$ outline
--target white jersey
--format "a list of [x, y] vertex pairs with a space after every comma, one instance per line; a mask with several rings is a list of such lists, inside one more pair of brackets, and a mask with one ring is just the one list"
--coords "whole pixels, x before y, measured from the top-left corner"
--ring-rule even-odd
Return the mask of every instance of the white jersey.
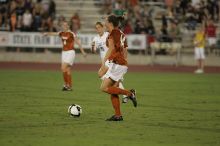
[[98, 48], [100, 52], [100, 56], [103, 61], [104, 59], [104, 58], [107, 52], [108, 48], [106, 45], [106, 41], [109, 34], [108, 32], [103, 32], [105, 33], [101, 36], [98, 35], [94, 37], [93, 42], [95, 42], [95, 49], [98, 50]]

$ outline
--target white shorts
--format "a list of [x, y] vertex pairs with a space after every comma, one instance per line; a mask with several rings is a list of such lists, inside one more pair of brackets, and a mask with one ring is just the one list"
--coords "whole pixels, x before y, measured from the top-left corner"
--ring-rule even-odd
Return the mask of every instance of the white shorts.
[[109, 68], [111, 63], [108, 59], [107, 61], [106, 59], [105, 66]]
[[195, 48], [194, 52], [195, 54], [195, 58], [196, 60], [201, 59], [205, 59], [205, 57], [204, 48]]
[[100, 51], [100, 55], [102, 62], [104, 60], [106, 53], [105, 51]]
[[217, 40], [216, 39], [215, 37], [210, 37], [209, 36], [208, 41], [209, 46], [216, 45]]
[[122, 65], [116, 64], [111, 62], [109, 65], [109, 69], [108, 70], [104, 76], [106, 78], [110, 78], [115, 81], [116, 81], [116, 82], [120, 80], [122, 81], [123, 79], [123, 77], [127, 71], [128, 67], [124, 65]]
[[73, 50], [70, 50], [66, 51], [62, 51], [61, 61], [62, 63], [66, 63], [70, 65], [73, 65], [75, 58], [75, 51]]

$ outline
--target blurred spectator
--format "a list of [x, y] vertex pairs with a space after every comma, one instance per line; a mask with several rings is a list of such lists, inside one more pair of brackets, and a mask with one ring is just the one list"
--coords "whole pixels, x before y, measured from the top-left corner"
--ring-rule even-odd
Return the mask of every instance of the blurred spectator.
[[41, 5], [41, 0], [36, 0], [38, 1], [34, 4], [33, 15], [41, 15], [43, 11], [42, 4]]
[[147, 20], [146, 30], [147, 34], [147, 41], [150, 47], [150, 44], [154, 42], [155, 40], [155, 28], [153, 24], [152, 20]]
[[41, 28], [42, 21], [42, 17], [41, 17], [40, 13], [36, 13], [33, 17], [33, 30], [35, 31], [39, 31]]
[[50, 17], [48, 11], [43, 11], [42, 16], [42, 27], [43, 31], [47, 30], [48, 25], [47, 22], [48, 24], [48, 19], [50, 19]]
[[123, 4], [122, 1], [118, 0], [117, 0], [113, 6], [113, 11], [112, 9], [113, 13], [114, 14], [120, 16], [122, 16], [125, 12], [124, 2]]
[[[110, 9], [114, 14], [118, 14], [124, 10], [128, 13], [129, 18], [131, 27], [132, 27], [135, 33], [140, 33], [140, 28], [143, 29], [143, 26], [140, 26], [139, 23], [143, 23], [145, 25], [146, 20], [144, 19], [148, 19], [157, 20], [153, 18], [158, 18], [162, 20], [163, 26], [164, 24], [167, 28], [168, 26], [168, 20], [178, 20], [179, 23], [186, 22], [186, 24], [187, 28], [191, 30], [195, 30], [197, 26], [198, 23], [202, 23], [204, 26], [210, 17], [212, 18], [216, 18], [213, 20], [218, 20], [219, 17], [220, 19], [220, 14], [219, 9], [220, 1], [218, 0], [140, 0], [142, 1], [136, 0], [102, 0], [104, 7], [105, 11], [107, 9], [105, 5], [108, 5]], [[154, 5], [154, 2], [160, 2], [164, 3], [164, 7], [162, 4], [162, 6]], [[165, 13], [161, 10], [165, 8], [167, 13]], [[152, 2], [153, 3], [148, 3], [148, 2]]]
[[13, 11], [10, 18], [10, 29], [11, 31], [15, 31], [16, 30], [17, 20], [16, 18], [17, 16], [15, 11]]
[[49, 16], [47, 20], [43, 29], [43, 31], [50, 32], [56, 32], [57, 31], [55, 27], [54, 26], [52, 16]]
[[151, 19], [152, 17], [152, 9], [146, 5], [144, 6], [140, 9], [140, 11], [141, 17]]
[[135, 7], [139, 4], [139, 0], [128, 0], [130, 5], [130, 6], [134, 8]]
[[131, 25], [130, 24], [129, 20], [126, 20], [125, 22], [125, 26], [123, 27], [124, 31], [123, 30], [124, 34], [131, 34], [133, 32], [132, 29]]
[[123, 9], [123, 5], [121, 0], [116, 0], [114, 4], [113, 2], [113, 9], [118, 10], [119, 10]]
[[62, 24], [65, 20], [65, 18], [62, 14], [61, 16], [59, 16], [56, 26], [55, 26], [57, 31], [61, 31], [62, 29]]
[[135, 34], [141, 34], [146, 33], [146, 29], [143, 22], [139, 20], [136, 21], [135, 30]]
[[201, 1], [202, 0], [190, 0], [192, 1], [191, 4], [193, 7], [197, 7]]
[[159, 33], [159, 41], [162, 42], [172, 42], [172, 40], [168, 33], [167, 26], [166, 25], [162, 25], [162, 26]]
[[106, 14], [110, 14], [112, 11], [112, 1], [110, 0], [102, 0], [103, 6], [103, 7], [102, 11]]
[[216, 35], [217, 27], [214, 25], [213, 20], [209, 20], [208, 24], [205, 30], [206, 34], [206, 37], [208, 41], [208, 45], [210, 49], [211, 52], [215, 49], [217, 40], [216, 36], [218, 35]]
[[49, 13], [49, 1], [47, 0], [42, 0], [41, 2], [43, 14], [44, 13], [46, 12]]
[[22, 23], [23, 24], [22, 29], [24, 31], [31, 31], [31, 27], [33, 19], [32, 14], [31, 14], [29, 9], [26, 9], [25, 13], [23, 14]]
[[169, 8], [173, 7], [174, 1], [175, 0], [165, 0], [165, 3], [168, 8]]
[[51, 27], [55, 18], [55, 12], [56, 12], [55, 8], [56, 6], [53, 0], [0, 0], [0, 26], [1, 30], [9, 30], [9, 27], [11, 31], [41, 31], [45, 29], [48, 30], [54, 30]]
[[190, 0], [180, 0], [180, 7], [183, 15], [185, 15], [187, 10], [187, 8], [190, 2]]
[[56, 5], [54, 1], [52, 0], [50, 0], [49, 5], [49, 15], [52, 16], [53, 20], [55, 18], [56, 12]]
[[26, 10], [28, 9], [32, 14], [33, 6], [32, 0], [25, 0], [24, 7], [25, 11]]
[[20, 31], [22, 27], [22, 17], [25, 11], [24, 6], [23, 8], [23, 3], [19, 2], [21, 3], [17, 3], [16, 11], [17, 19], [17, 24], [16, 22], [17, 26], [16, 26]]
[[201, 5], [200, 7], [196, 12], [198, 16], [196, 17], [198, 17], [197, 20], [198, 23], [202, 23], [204, 26], [209, 18], [208, 12], [204, 5]]
[[167, 7], [169, 13], [172, 14], [172, 9], [174, 4], [174, 0], [165, 0], [165, 4]]
[[166, 16], [165, 15], [164, 13], [162, 16], [162, 26], [167, 27], [168, 27], [167, 20]]
[[168, 48], [169, 54], [173, 55], [174, 54], [179, 50], [181, 49], [181, 33], [178, 23], [174, 21], [171, 21], [171, 27], [170, 25], [169, 35], [172, 42], [169, 49]]
[[7, 21], [7, 4], [3, 3], [1, 4], [0, 5], [0, 28], [2, 26], [6, 27], [8, 22]]
[[205, 33], [204, 29], [202, 25], [200, 25], [198, 30], [197, 30], [194, 38], [194, 42], [193, 42], [195, 47], [194, 50], [195, 54], [195, 58], [197, 62], [197, 71], [196, 69], [195, 73], [203, 73], [204, 71], [204, 65], [205, 55], [204, 51], [205, 47]]
[[172, 41], [179, 42], [181, 38], [180, 37], [181, 32], [179, 27], [177, 23], [178, 22], [172, 21], [171, 24], [169, 32], [169, 35], [172, 40]]
[[71, 29], [73, 32], [77, 32], [80, 28], [80, 18], [78, 14], [79, 13], [75, 13], [72, 17], [70, 21], [71, 25], [70, 24]]
[[195, 29], [197, 25], [197, 19], [194, 13], [188, 13], [187, 16], [186, 20], [187, 26], [186, 25], [187, 29], [191, 30], [195, 30]]
[[11, 1], [11, 3], [9, 5], [9, 14], [12, 14], [15, 10], [16, 12], [17, 3], [15, 1]]
[[207, 7], [208, 11], [211, 16], [212, 21], [213, 20], [216, 20], [218, 16], [217, 17], [218, 13], [217, 15], [218, 11], [218, 4], [217, 0], [207, 0]]

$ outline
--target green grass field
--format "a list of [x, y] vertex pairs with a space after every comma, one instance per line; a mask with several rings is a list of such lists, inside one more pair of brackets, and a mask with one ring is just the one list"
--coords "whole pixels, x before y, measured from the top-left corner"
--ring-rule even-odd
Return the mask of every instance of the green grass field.
[[[62, 85], [62, 78], [60, 72], [46, 71], [14, 71], [0, 70], [0, 146], [220, 146], [220, 75], [214, 74], [195, 75], [191, 74], [157, 73], [128, 73], [125, 78], [125, 84], [127, 88], [136, 88], [138, 93], [138, 98], [139, 106], [135, 109], [131, 102], [122, 105], [122, 109], [124, 120], [123, 122], [106, 122], [105, 119], [111, 116], [113, 113], [109, 96], [99, 91], [100, 80], [97, 77], [95, 72], [73, 72], [74, 84], [74, 91], [70, 92], [63, 92], [60, 90]], [[70, 117], [67, 113], [68, 106], [73, 103], [81, 105], [83, 109], [83, 115], [79, 118]]]

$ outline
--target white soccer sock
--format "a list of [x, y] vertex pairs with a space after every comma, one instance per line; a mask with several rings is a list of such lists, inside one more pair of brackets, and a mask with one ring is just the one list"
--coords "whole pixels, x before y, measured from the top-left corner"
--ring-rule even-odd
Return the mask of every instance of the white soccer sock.
[[[124, 89], [124, 87], [122, 83], [123, 82], [119, 82], [119, 88]], [[125, 95], [123, 95], [123, 97], [128, 97]]]

